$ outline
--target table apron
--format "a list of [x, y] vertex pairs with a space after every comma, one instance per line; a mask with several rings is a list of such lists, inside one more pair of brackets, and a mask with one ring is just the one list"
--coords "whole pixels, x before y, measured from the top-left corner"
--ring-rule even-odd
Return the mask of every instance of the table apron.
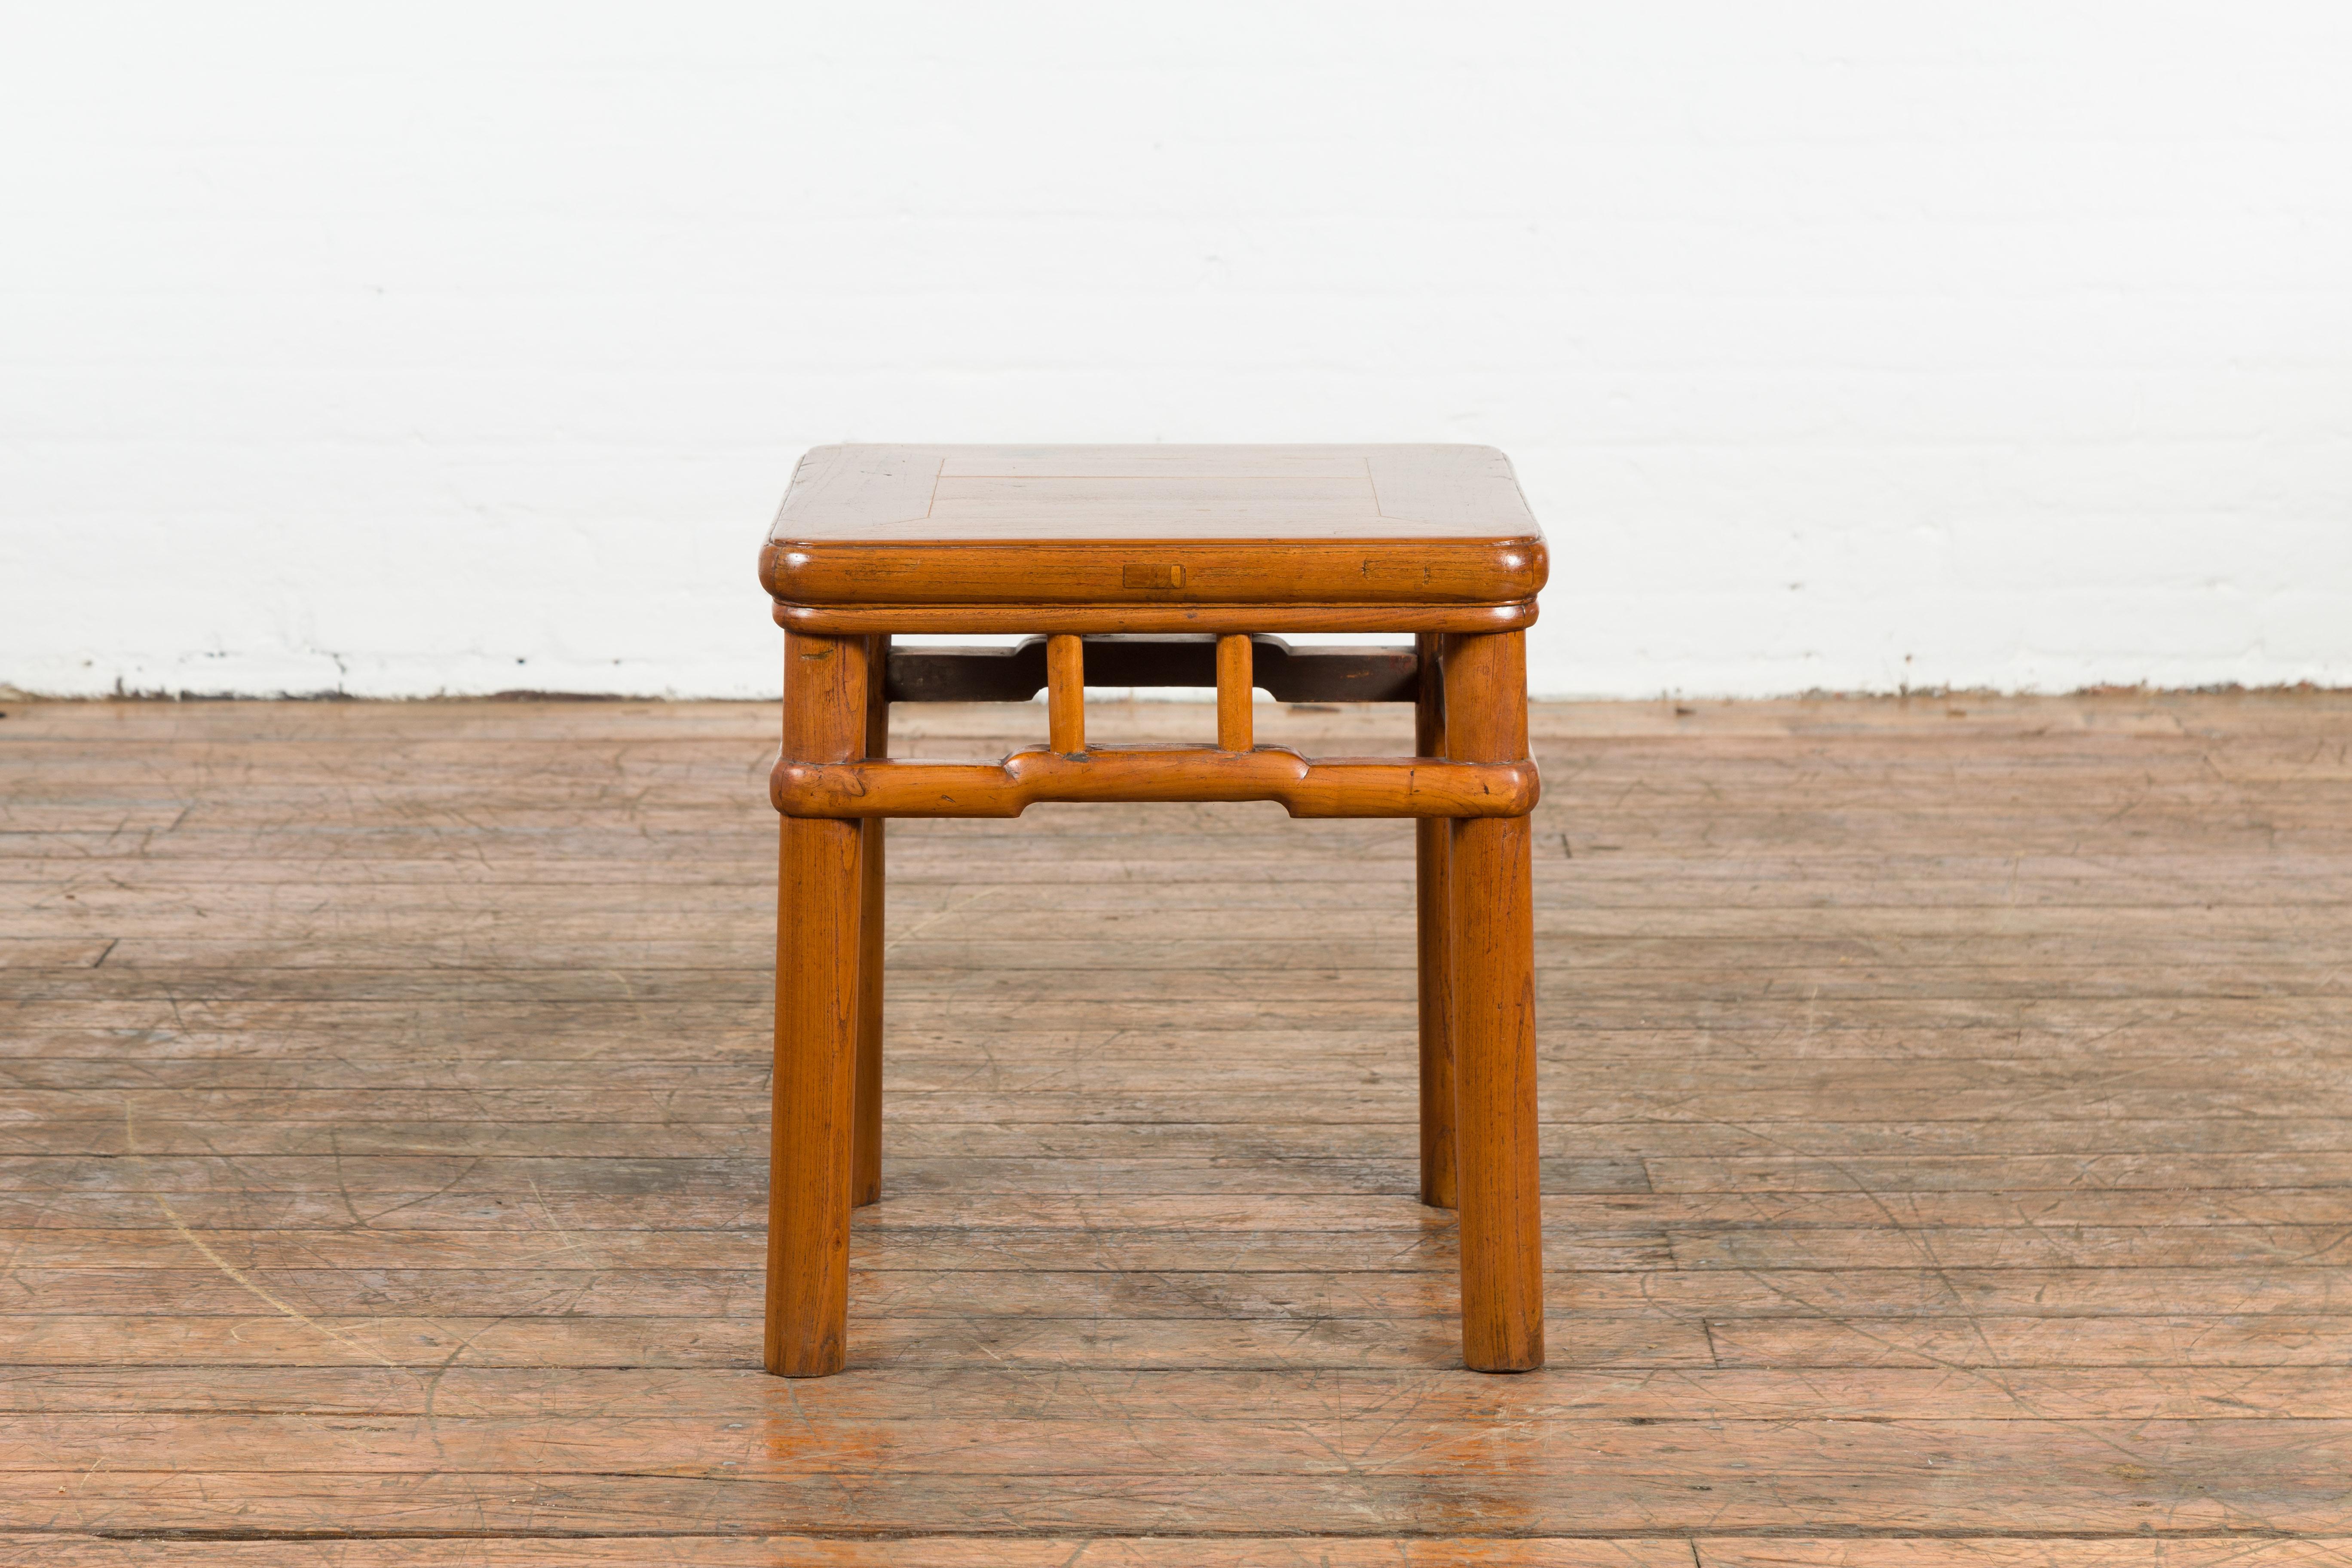
[[1300, 633], [1329, 632], [1491, 634], [1523, 629], [1537, 621], [1538, 604], [1532, 599], [1499, 604], [1417, 605], [1254, 603], [894, 605], [890, 604], [814, 605], [776, 602], [772, 612], [777, 624], [788, 629], [814, 635], [932, 634]]

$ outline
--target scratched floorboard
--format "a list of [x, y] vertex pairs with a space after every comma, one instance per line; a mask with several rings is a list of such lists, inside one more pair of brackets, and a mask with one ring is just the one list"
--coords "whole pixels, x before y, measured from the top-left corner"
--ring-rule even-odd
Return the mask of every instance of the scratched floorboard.
[[[269, 1565], [613, 1564], [1663, 1568], [2304, 1568], [2352, 1557], [2352, 697], [2299, 695], [1544, 706], [1537, 893], [1551, 1368], [1485, 1379], [1455, 1364], [1451, 1219], [1414, 1205], [1411, 837], [1402, 824], [1290, 823], [1273, 807], [1037, 808], [1023, 822], [894, 826], [887, 1197], [855, 1234], [850, 1373], [795, 1385], [757, 1373], [773, 823], [761, 791], [773, 711], [729, 703], [9, 704], [0, 733], [0, 1563]], [[901, 752], [982, 756], [1043, 730], [1036, 709], [900, 709]], [[1266, 711], [1261, 733], [1340, 753], [1401, 745], [1401, 710]], [[1204, 710], [1100, 706], [1103, 739], [1204, 735]]]

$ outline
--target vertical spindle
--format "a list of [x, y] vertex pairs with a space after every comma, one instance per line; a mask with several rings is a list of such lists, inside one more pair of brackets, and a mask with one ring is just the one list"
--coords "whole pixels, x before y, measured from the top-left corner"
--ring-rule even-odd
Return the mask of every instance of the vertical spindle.
[[1246, 752], [1253, 749], [1253, 643], [1248, 635], [1223, 635], [1217, 637], [1216, 653], [1218, 747], [1225, 752]]
[[1085, 752], [1083, 639], [1077, 635], [1052, 635], [1047, 640], [1049, 742], [1052, 752], [1065, 756]]

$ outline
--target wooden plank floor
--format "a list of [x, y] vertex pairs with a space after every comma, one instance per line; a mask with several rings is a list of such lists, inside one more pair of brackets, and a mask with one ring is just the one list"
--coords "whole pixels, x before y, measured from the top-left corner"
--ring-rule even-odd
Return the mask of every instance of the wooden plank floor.
[[[1537, 877], [1552, 1367], [1521, 1378], [1458, 1370], [1450, 1218], [1414, 1205], [1411, 833], [1405, 824], [1290, 823], [1274, 807], [1037, 808], [1023, 822], [893, 825], [887, 1199], [856, 1227], [849, 1373], [789, 1384], [758, 1373], [774, 826], [761, 792], [776, 718], [763, 706], [555, 703], [18, 705], [0, 718], [0, 1561], [30, 1563], [1293, 1565], [2307, 1564], [2352, 1555], [2352, 696], [1549, 706], [1535, 720], [1547, 781]], [[1041, 709], [899, 710], [905, 752], [971, 756], [1043, 734]], [[1404, 744], [1403, 710], [1268, 713], [1263, 735], [1346, 752]], [[1097, 736], [1206, 735], [1208, 708], [1101, 708]]]

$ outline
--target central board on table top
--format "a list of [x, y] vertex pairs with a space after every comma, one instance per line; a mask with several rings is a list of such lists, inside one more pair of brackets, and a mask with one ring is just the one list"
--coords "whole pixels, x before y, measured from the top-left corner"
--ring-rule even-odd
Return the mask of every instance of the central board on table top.
[[1540, 536], [1505, 455], [1494, 447], [1454, 445], [1291, 446], [828, 446], [808, 451], [800, 464], [770, 537], [778, 543], [1138, 541], [1175, 540], [1394, 541], [1530, 540]]

